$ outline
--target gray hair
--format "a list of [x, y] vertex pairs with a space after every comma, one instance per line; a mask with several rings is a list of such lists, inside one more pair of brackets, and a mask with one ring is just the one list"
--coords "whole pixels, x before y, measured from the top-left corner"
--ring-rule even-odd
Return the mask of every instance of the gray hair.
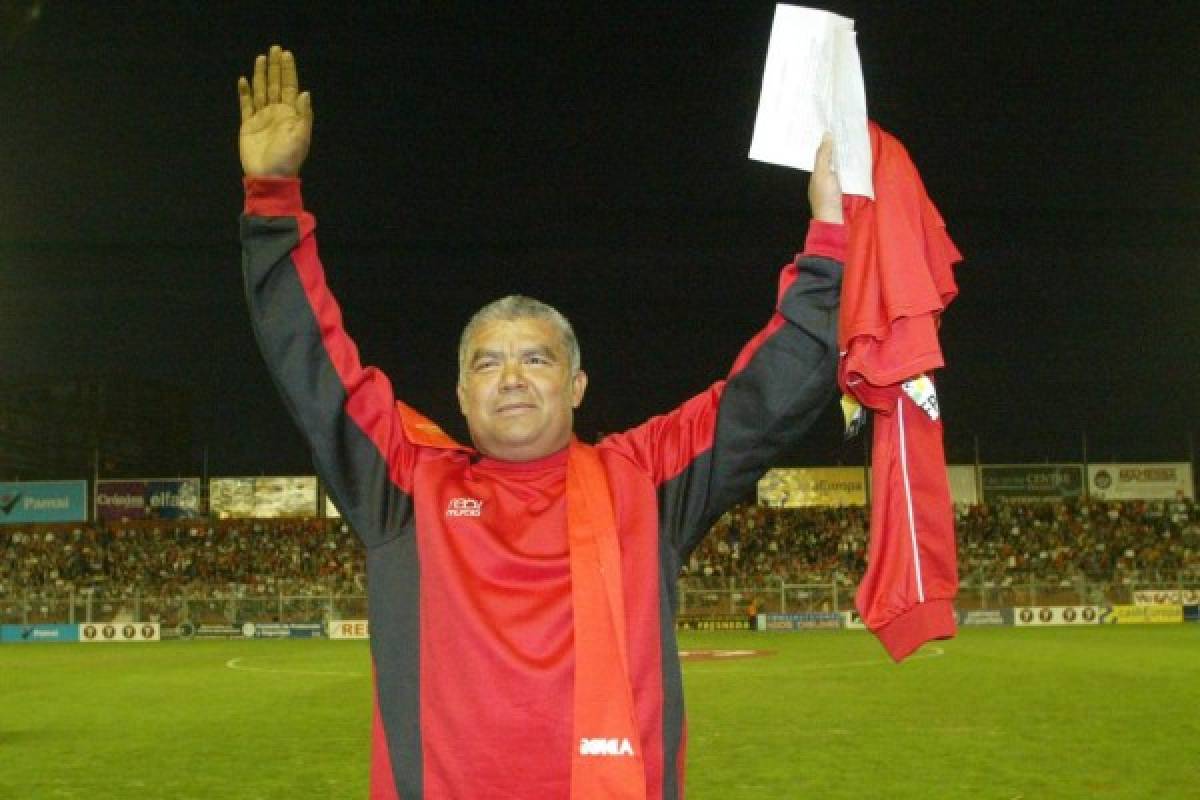
[[568, 354], [571, 375], [579, 371], [581, 364], [580, 348], [571, 324], [557, 309], [536, 299], [523, 295], [509, 295], [489, 303], [480, 309], [470, 318], [461, 335], [458, 353], [459, 379], [461, 383], [466, 373], [469, 341], [482, 326], [493, 321], [512, 321], [529, 318], [548, 321], [558, 332], [562, 343]]

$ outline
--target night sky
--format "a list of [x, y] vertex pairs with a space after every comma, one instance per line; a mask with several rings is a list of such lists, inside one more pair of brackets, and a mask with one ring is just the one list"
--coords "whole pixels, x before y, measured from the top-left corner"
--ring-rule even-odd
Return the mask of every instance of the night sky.
[[[769, 2], [639, 3], [634, 11], [599, 11], [594, 4], [402, 3], [387, 13], [328, 3], [151, 3], [42, 2], [37, 20], [23, 24], [19, 14], [35, 3], [4, 0], [0, 36], [0, 361], [5, 379], [117, 374], [172, 383], [194, 398], [197, 474], [207, 445], [210, 474], [311, 473], [311, 463], [257, 354], [242, 295], [236, 227], [241, 198], [234, 82], [273, 41], [293, 49], [316, 112], [315, 139], [303, 177], [329, 279], [365, 361], [384, 368], [406, 400], [461, 435], [454, 394], [456, 337], [472, 310], [502, 294], [524, 292], [559, 306], [575, 323], [592, 383], [576, 427], [586, 436], [622, 429], [670, 407], [717, 379], [769, 313], [779, 266], [802, 246], [807, 221], [806, 174], [747, 159], [774, 5]], [[1091, 460], [1186, 460], [1200, 409], [1200, 15], [1183, 3], [959, 2], [836, 2], [820, 6], [855, 18], [871, 115], [906, 143], [966, 260], [958, 269], [960, 296], [945, 314], [941, 337], [948, 362], [939, 379], [950, 460], [971, 461], [976, 436], [984, 462], [1079, 460], [1084, 430]], [[842, 444], [831, 412], [793, 463], [862, 463], [862, 444]]]

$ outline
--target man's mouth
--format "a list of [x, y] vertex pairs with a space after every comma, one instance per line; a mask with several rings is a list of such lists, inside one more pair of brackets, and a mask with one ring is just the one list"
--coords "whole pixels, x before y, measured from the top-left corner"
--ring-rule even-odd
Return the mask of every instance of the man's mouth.
[[496, 413], [503, 415], [512, 414], [517, 414], [537, 408], [532, 402], [517, 402], [515, 403], [507, 403], [497, 407]]

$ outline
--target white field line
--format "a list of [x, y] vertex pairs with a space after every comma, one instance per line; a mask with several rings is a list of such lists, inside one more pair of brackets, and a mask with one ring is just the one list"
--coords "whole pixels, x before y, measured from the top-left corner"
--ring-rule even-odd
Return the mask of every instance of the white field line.
[[296, 670], [292, 669], [281, 669], [265, 667], [249, 666], [239, 663], [244, 660], [241, 656], [225, 661], [225, 667], [231, 670], [275, 674], [348, 677], [362, 677], [362, 673], [356, 672], [328, 671]]

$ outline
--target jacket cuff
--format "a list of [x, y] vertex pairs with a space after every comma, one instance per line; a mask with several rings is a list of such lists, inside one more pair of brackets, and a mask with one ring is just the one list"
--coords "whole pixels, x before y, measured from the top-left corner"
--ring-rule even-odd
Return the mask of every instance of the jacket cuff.
[[956, 632], [956, 620], [951, 600], [931, 600], [913, 607], [874, 632], [894, 661], [899, 662], [911, 654], [924, 643], [931, 640], [952, 638]]
[[845, 261], [848, 239], [848, 227], [843, 224], [812, 220], [810, 222], [803, 255], [825, 257], [841, 262]]
[[245, 192], [244, 214], [250, 216], [273, 217], [301, 215], [303, 209], [301, 190], [301, 182], [299, 178], [272, 178], [247, 176], [242, 179]]

